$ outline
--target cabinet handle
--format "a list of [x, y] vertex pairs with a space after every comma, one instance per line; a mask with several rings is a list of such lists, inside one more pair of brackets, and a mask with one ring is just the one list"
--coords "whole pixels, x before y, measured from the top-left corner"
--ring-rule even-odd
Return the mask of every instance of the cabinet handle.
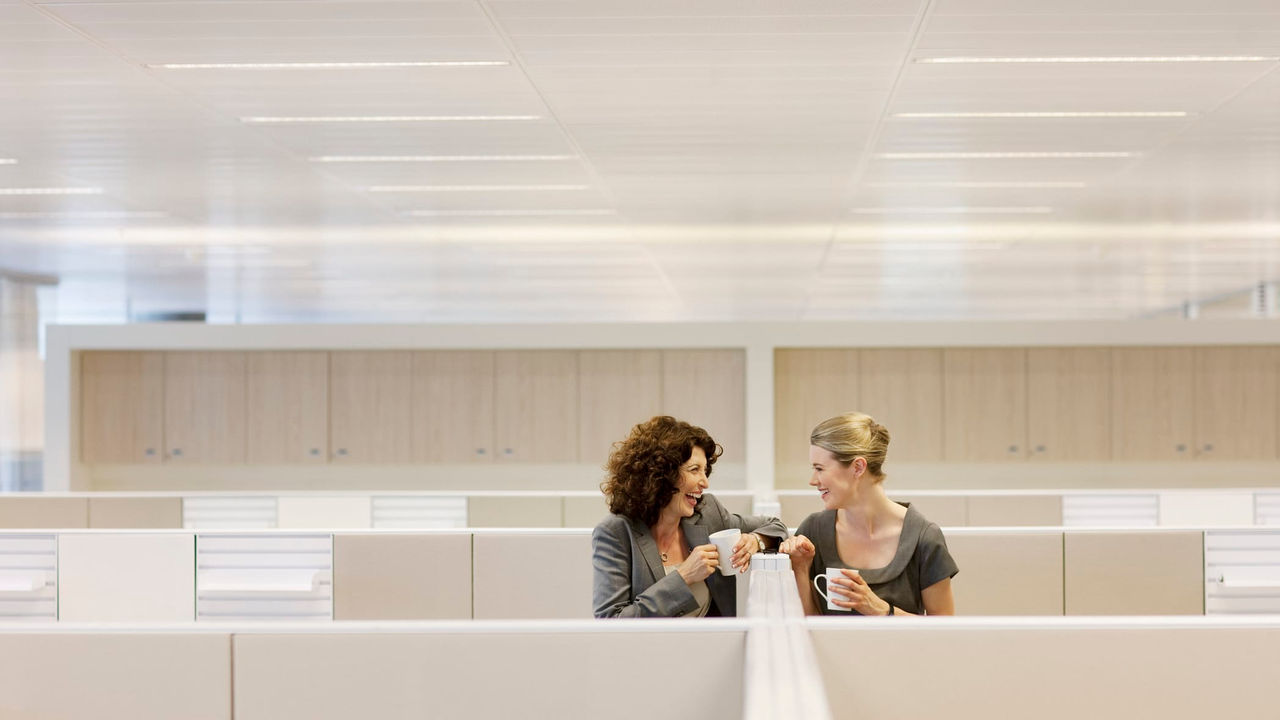
[[1214, 447], [1213, 444], [1209, 443], [1210, 444], [1205, 444], [1203, 450], [1207, 452], [1213, 451]]
[[180, 448], [174, 448], [172, 452], [172, 455], [176, 457], [182, 455], [182, 449]]
[[347, 449], [343, 448], [339, 448], [336, 454], [340, 456], [346, 456], [348, 453]]
[[1017, 445], [1010, 445], [1008, 450], [1010, 453], [1014, 453], [1018, 452], [1018, 448], [1019, 449]]
[[317, 456], [321, 453], [320, 452], [318, 448], [311, 448], [308, 453], [312, 456]]
[[507, 455], [512, 455], [513, 453], [513, 449], [511, 448], [505, 448], [504, 450], [504, 454]]
[[1041, 453], [1046, 451], [1046, 447], [1043, 445], [1037, 445], [1035, 449], [1036, 452], [1041, 452]]
[[1179, 452], [1185, 452], [1186, 450], [1186, 445], [1181, 443], [1176, 445], [1176, 451]]
[[479, 455], [485, 455], [486, 453], [486, 449], [484, 448], [477, 448], [476, 450], [476, 454]]
[[148, 456], [155, 456], [156, 452], [154, 448], [146, 448], [145, 451], [145, 455]]

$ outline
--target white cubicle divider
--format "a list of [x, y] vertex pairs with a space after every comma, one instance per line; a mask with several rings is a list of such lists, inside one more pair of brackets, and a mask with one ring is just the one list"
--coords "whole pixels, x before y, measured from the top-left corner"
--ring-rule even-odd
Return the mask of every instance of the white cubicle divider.
[[804, 718], [808, 720], [831, 720], [832, 716], [822, 684], [816, 659], [803, 619], [803, 609], [788, 556], [773, 554], [758, 554], [752, 557], [746, 615], [754, 620], [748, 634], [744, 680], [745, 686], [744, 720], [773, 720], [779, 718]]
[[467, 527], [468, 509], [468, 499], [464, 496], [432, 495], [374, 495], [372, 499], [372, 527], [379, 529], [451, 529]]
[[300, 495], [280, 497], [278, 501], [277, 527], [284, 529], [300, 529], [307, 530], [340, 528], [347, 529], [359, 529], [370, 528], [372, 524], [372, 498], [367, 495], [320, 496]]
[[196, 579], [197, 593], [196, 618], [200, 621], [243, 621], [248, 620], [295, 621], [327, 621], [333, 618], [333, 567], [332, 536], [328, 534], [275, 533], [271, 534], [217, 534], [199, 534], [196, 539], [197, 570]]
[[52, 534], [0, 534], [0, 622], [45, 622], [57, 620], [57, 536]]
[[1269, 526], [1280, 525], [1280, 492], [1266, 491], [1257, 491], [1254, 496], [1254, 524], [1260, 526]]
[[269, 529], [277, 527], [278, 508], [276, 496], [231, 496], [204, 495], [182, 498], [183, 524], [184, 529], [219, 529], [250, 530]]
[[1179, 490], [1160, 491], [1160, 524], [1164, 526], [1185, 527], [1214, 527], [1253, 526], [1255, 517], [1254, 492], [1245, 490], [1223, 491]]
[[590, 530], [547, 530], [531, 529], [523, 531], [511, 530], [473, 531], [473, 617], [477, 619], [571, 618], [592, 618], [591, 596], [592, 576]]
[[1240, 531], [1212, 530], [1205, 533], [1204, 548], [1205, 576], [1205, 614], [1280, 614], [1280, 530], [1249, 529]]
[[1063, 495], [1063, 513], [1062, 525], [1068, 527], [1154, 527], [1160, 525], [1160, 498], [1158, 493], [1072, 493]]
[[193, 620], [195, 604], [195, 555], [194, 538], [190, 533], [157, 531], [69, 531], [58, 535], [59, 619], [68, 622], [189, 622]]

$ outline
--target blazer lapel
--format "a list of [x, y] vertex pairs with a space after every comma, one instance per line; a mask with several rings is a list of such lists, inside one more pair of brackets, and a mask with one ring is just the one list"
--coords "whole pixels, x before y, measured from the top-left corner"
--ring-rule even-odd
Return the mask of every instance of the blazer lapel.
[[697, 546], [709, 544], [709, 532], [706, 526], [696, 524], [696, 520], [700, 519], [699, 515], [694, 517], [684, 518], [681, 521], [682, 530], [690, 548], [699, 547]]
[[635, 520], [628, 518], [632, 535], [653, 577], [653, 582], [660, 580], [666, 575], [656, 542], [647, 526]]

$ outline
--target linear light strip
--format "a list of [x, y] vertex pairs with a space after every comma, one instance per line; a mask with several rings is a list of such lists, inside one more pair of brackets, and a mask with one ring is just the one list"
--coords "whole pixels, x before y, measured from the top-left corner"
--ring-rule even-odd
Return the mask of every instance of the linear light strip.
[[1087, 158], [1120, 158], [1137, 157], [1139, 153], [1132, 152], [1108, 151], [1090, 152], [1029, 151], [1025, 152], [895, 152], [877, 153], [876, 158], [905, 160], [924, 159], [1064, 159]]
[[463, 67], [508, 66], [510, 61], [374, 61], [372, 62], [291, 62], [269, 63], [170, 63], [146, 64], [146, 68], [175, 70], [194, 69], [365, 69], [421, 67]]
[[1174, 63], [1197, 62], [1265, 62], [1280, 61], [1280, 56], [1205, 56], [1189, 55], [1187, 56], [1068, 56], [1046, 57], [979, 57], [969, 56], [916, 58], [915, 63], [938, 64], [989, 64], [1012, 63], [1042, 63], [1046, 64], [1063, 63], [1069, 64], [1086, 63]]
[[993, 188], [1057, 188], [1061, 189], [1076, 188], [1083, 188], [1087, 186], [1085, 182], [1077, 181], [940, 181], [917, 182], [903, 181], [901, 182], [875, 182], [865, 183], [869, 187], [898, 188], [970, 188], [974, 189]]
[[58, 219], [62, 218], [75, 219], [154, 219], [168, 217], [168, 213], [160, 211], [70, 211], [66, 212], [0, 212], [0, 219]]
[[555, 161], [576, 159], [575, 155], [412, 155], [401, 155], [399, 156], [317, 156], [309, 158], [311, 162], [328, 163], [370, 163], [383, 162], [392, 163], [403, 162], [407, 163], [418, 162], [494, 162], [517, 161]]
[[1068, 118], [1174, 118], [1187, 117], [1190, 113], [1183, 111], [1070, 111], [1056, 112], [1048, 111], [1046, 112], [915, 112], [895, 113], [890, 117], [909, 119], [964, 119], [993, 118], [997, 119]]
[[18, 163], [18, 160], [13, 158], [0, 158], [0, 165], [13, 165]]
[[597, 216], [614, 215], [617, 211], [610, 209], [575, 209], [553, 210], [538, 210], [422, 210], [408, 211], [403, 214], [412, 217], [487, 217], [532, 216]]
[[250, 124], [321, 123], [360, 123], [441, 122], [477, 121], [520, 121], [541, 120], [543, 116], [533, 115], [480, 115], [460, 116], [428, 115], [426, 116], [256, 116], [240, 117], [241, 122]]
[[93, 195], [103, 193], [103, 189], [95, 187], [30, 187], [28, 188], [0, 188], [0, 196], [7, 196], [52, 195]]
[[372, 186], [368, 188], [368, 192], [393, 193], [440, 192], [518, 191], [568, 191], [589, 189], [590, 185], [582, 185], [567, 184], [563, 185], [396, 185]]
[[925, 207], [901, 206], [903, 207], [869, 207], [853, 208], [852, 212], [856, 214], [1015, 214], [1019, 215], [1032, 214], [1048, 214], [1053, 212], [1053, 208], [1045, 206], [977, 206]]

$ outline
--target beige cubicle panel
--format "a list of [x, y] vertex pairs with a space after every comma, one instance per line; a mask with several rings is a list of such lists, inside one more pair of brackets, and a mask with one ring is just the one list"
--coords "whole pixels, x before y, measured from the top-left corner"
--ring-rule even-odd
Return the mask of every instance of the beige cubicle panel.
[[792, 495], [788, 494], [779, 494], [778, 498], [781, 510], [781, 518], [788, 528], [796, 528], [802, 520], [810, 514], [824, 510], [823, 504], [816, 491], [811, 494]]
[[712, 491], [711, 494], [713, 494], [723, 507], [730, 512], [745, 516], [753, 514], [754, 497], [752, 494], [739, 494], [735, 493], [731, 494], [723, 494]]
[[1062, 525], [1062, 498], [1057, 495], [971, 495], [967, 497], [968, 507], [968, 525], [975, 527], [1001, 527], [1016, 526], [1039, 527], [1047, 526], [1054, 527]]
[[86, 498], [11, 497], [0, 497], [0, 529], [63, 529], [86, 528], [88, 524], [88, 504]]
[[475, 533], [473, 540], [473, 612], [476, 619], [592, 618], [591, 597], [592, 587], [591, 542], [590, 533], [578, 531], [561, 533], [519, 532], [495, 533]]
[[95, 497], [88, 500], [89, 527], [109, 529], [178, 529], [183, 527], [182, 499], [177, 497]]
[[959, 573], [951, 580], [957, 615], [1062, 615], [1064, 610], [1063, 573], [1063, 534], [1059, 532], [956, 532], [947, 535], [946, 540], [950, 552], [959, 567]]
[[[1253, 718], [1274, 716], [1274, 669], [1280, 665], [1280, 627], [1166, 627], [1070, 625], [1061, 620], [1041, 626], [1006, 627], [928, 619], [897, 628], [838, 621], [810, 622], [810, 634], [834, 720], [895, 720], [903, 718], [946, 718], [950, 720], [988, 720], [992, 718], [1035, 718], [1039, 720], [1133, 720], [1139, 718]], [[927, 632], [918, 629], [921, 622], [935, 623]]]
[[1203, 531], [1164, 531], [1148, 530], [1139, 532], [1094, 531], [1068, 531], [1064, 538], [1065, 614], [1070, 615], [1198, 615], [1204, 613], [1204, 596]]
[[0, 634], [0, 716], [9, 720], [79, 720], [96, 717], [106, 720], [231, 720], [231, 642], [229, 634], [137, 633], [48, 633]]
[[479, 495], [468, 497], [468, 527], [477, 528], [560, 528], [563, 522], [561, 497], [552, 495], [528, 496], [487, 496]]
[[963, 496], [915, 495], [908, 493], [897, 493], [889, 492], [890, 498], [898, 503], [908, 503], [930, 521], [942, 527], [962, 527], [968, 524], [968, 499]]
[[426, 533], [404, 534], [338, 534], [334, 535], [333, 610], [335, 620], [390, 620], [469, 619], [472, 615], [471, 533]]
[[[383, 720], [419, 720], [423, 718], [608, 718], [612, 720], [651, 720], [656, 716], [677, 720], [740, 720], [743, 716], [745, 630], [684, 623], [681, 629], [660, 621], [642, 629], [577, 629], [453, 631], [322, 634], [239, 634], [234, 637], [235, 720], [348, 720], [356, 717]], [[637, 691], [637, 678], [680, 661], [693, 664], [697, 682], [664, 682], [660, 691]]]
[[59, 568], [59, 620], [75, 622], [190, 622], [194, 620], [195, 598], [195, 536], [189, 533], [131, 532], [62, 533], [58, 538]]
[[570, 528], [592, 528], [610, 513], [606, 500], [603, 494], [589, 496], [566, 496], [562, 498], [562, 519], [563, 527]]

